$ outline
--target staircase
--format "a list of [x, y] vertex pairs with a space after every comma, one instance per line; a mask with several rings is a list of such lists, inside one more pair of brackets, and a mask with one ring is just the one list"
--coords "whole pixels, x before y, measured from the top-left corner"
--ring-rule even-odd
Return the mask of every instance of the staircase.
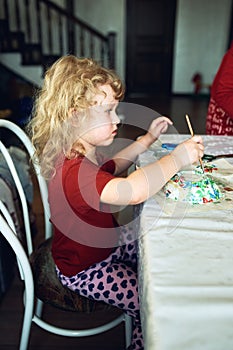
[[0, 5], [0, 62], [2, 62], [1, 57], [5, 58], [5, 62], [9, 60], [7, 54], [15, 53], [19, 55], [20, 64], [24, 67], [42, 67], [42, 73], [56, 60], [63, 55], [68, 54], [73, 54], [80, 57], [90, 57], [95, 59], [105, 66], [111, 68], [115, 69], [115, 32], [110, 32], [106, 35], [104, 35], [63, 8], [48, 0], [1, 0]]

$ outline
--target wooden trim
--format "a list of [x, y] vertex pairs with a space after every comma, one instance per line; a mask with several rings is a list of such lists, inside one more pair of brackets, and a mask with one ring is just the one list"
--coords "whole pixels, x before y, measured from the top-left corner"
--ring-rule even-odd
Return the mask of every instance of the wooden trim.
[[228, 47], [228, 48], [232, 47], [230, 46], [233, 45], [233, 0], [231, 2], [231, 16], [230, 23], [229, 32]]

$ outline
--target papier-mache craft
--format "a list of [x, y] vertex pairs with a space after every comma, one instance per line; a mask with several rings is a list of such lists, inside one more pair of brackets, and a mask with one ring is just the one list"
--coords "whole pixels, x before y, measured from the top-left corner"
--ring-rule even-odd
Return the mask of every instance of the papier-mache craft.
[[204, 166], [205, 174], [203, 174], [202, 169], [198, 166], [192, 166], [187, 169], [181, 171], [174, 176], [154, 197], [157, 202], [160, 206], [163, 212], [169, 215], [178, 210], [182, 213], [183, 211], [198, 212], [213, 210], [227, 210], [232, 209], [233, 201], [233, 167], [229, 162], [222, 158], [214, 161], [214, 162], [205, 163]]
[[217, 168], [214, 164], [205, 165], [205, 171], [204, 175], [201, 169], [200, 171], [200, 165], [192, 170], [183, 171], [178, 173], [164, 186], [164, 190], [166, 197], [176, 201], [180, 200], [192, 204], [205, 204], [205, 203], [218, 201], [224, 196], [217, 184], [208, 174], [212, 173], [215, 170], [217, 170]]

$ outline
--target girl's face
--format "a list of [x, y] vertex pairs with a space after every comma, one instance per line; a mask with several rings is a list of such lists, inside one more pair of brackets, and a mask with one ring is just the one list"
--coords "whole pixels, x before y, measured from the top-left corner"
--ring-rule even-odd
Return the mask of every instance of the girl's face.
[[112, 144], [113, 140], [117, 133], [117, 126], [120, 122], [120, 120], [116, 113], [116, 109], [119, 102], [115, 99], [113, 90], [110, 85], [104, 85], [99, 88], [105, 94], [97, 94], [94, 99], [95, 105], [89, 109], [88, 114], [83, 130], [81, 137], [81, 141], [87, 151], [91, 149], [96, 146], [106, 146]]

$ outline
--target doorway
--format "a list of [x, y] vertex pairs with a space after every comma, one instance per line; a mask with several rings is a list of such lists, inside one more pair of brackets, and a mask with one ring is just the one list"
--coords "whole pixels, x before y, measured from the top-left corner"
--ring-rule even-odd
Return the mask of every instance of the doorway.
[[174, 33], [176, 9], [176, 0], [127, 0], [127, 36], [126, 43], [127, 47], [126, 71], [126, 83], [127, 89], [126, 93], [128, 96], [147, 95], [169, 95], [171, 91], [172, 65], [173, 59]]

